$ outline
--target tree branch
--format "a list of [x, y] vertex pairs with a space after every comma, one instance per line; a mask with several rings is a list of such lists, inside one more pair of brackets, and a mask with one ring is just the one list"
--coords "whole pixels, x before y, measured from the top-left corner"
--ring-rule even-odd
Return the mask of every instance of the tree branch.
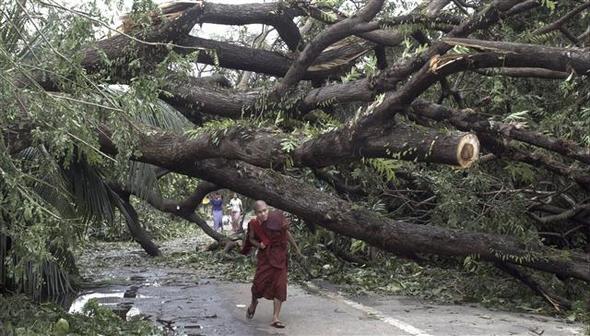
[[210, 237], [219, 242], [223, 242], [229, 240], [226, 236], [213, 230], [196, 212], [196, 208], [200, 205], [204, 197], [211, 192], [219, 189], [219, 187], [206, 181], [201, 181], [198, 185], [195, 191], [190, 196], [185, 199], [180, 201], [165, 199], [158, 193], [153, 191], [145, 195], [141, 195], [130, 188], [120, 185], [110, 184], [115, 188], [134, 195], [150, 204], [157, 210], [177, 216], [197, 225]]
[[[261, 129], [253, 130], [241, 127], [236, 127], [224, 131], [224, 135], [202, 134], [193, 139], [183, 138], [182, 144], [177, 142], [177, 136], [168, 133], [151, 131], [149, 136], [140, 136], [150, 150], [173, 152], [187, 160], [195, 160], [213, 158], [238, 159], [260, 167], [271, 167], [280, 168], [292, 165], [298, 167], [311, 167], [318, 168], [364, 158], [381, 157], [393, 157], [404, 160], [450, 164], [466, 168], [478, 159], [479, 145], [477, 138], [470, 134], [460, 133], [445, 135], [436, 131], [402, 124], [382, 127], [359, 129], [354, 127], [344, 127], [308, 140], [304, 138], [297, 139], [280, 133], [272, 129]], [[295, 148], [287, 152], [283, 148], [285, 142], [293, 143]]]
[[579, 5], [573, 9], [557, 20], [547, 25], [532, 32], [532, 34], [536, 35], [540, 35], [548, 33], [554, 30], [557, 30], [563, 27], [566, 22], [585, 9], [590, 7], [590, 2], [586, 2]]
[[367, 27], [361, 24], [370, 21], [381, 9], [385, 0], [371, 0], [366, 6], [355, 15], [331, 26], [327, 29], [323, 31], [310, 42], [301, 53], [297, 59], [291, 66], [281, 82], [274, 87], [272, 96], [279, 97], [285, 93], [288, 89], [299, 82], [302, 78], [307, 69], [321, 53], [325, 49], [332, 44], [352, 34], [366, 31]]
[[296, 50], [301, 40], [301, 36], [297, 26], [293, 21], [293, 17], [304, 14], [300, 11], [292, 8], [286, 7], [281, 3], [266, 3], [260, 4], [256, 3], [232, 5], [218, 3], [206, 2], [202, 13], [199, 18], [199, 23], [211, 23], [229, 25], [262, 24], [273, 26], [277, 31], [290, 50]]
[[516, 266], [507, 263], [499, 262], [494, 263], [498, 268], [522, 282], [524, 284], [536, 293], [541, 296], [558, 312], [571, 309], [571, 303], [570, 301], [555, 294], [551, 293], [547, 290], [542, 287], [534, 278], [520, 271]]
[[202, 178], [250, 197], [267, 200], [269, 204], [289, 212], [305, 220], [317, 224], [337, 233], [365, 241], [386, 251], [398, 252], [430, 253], [451, 256], [478, 255], [484, 260], [496, 261], [505, 260], [544, 271], [581, 279], [590, 282], [590, 257], [572, 252], [567, 257], [560, 252], [547, 248], [535, 246], [527, 246], [511, 237], [491, 234], [461, 232], [428, 225], [415, 225], [389, 219], [322, 192], [301, 182], [297, 179], [249, 165], [231, 161], [219, 160], [202, 160], [198, 162], [188, 162], [172, 158], [162, 151], [154, 151], [142, 146], [139, 150], [147, 154], [141, 157], [142, 161], [169, 168], [185, 174]]
[[590, 165], [590, 148], [585, 148], [580, 146], [572, 141], [552, 137], [539, 132], [534, 131], [521, 128], [511, 124], [492, 121], [483, 118], [474, 113], [470, 113], [465, 110], [454, 109], [440, 105], [430, 103], [423, 101], [416, 101], [412, 106], [412, 111], [420, 116], [424, 116], [437, 121], [445, 121], [449, 122], [462, 131], [474, 131], [479, 133], [483, 132], [502, 137], [508, 140], [514, 139], [558, 153], [566, 157], [586, 163]]
[[565, 79], [570, 75], [565, 72], [549, 70], [541, 68], [524, 67], [522, 68], [507, 68], [499, 67], [501, 68], [489, 69], [478, 69], [473, 71], [477, 73], [486, 76], [497, 76], [520, 77], [528, 78], [551, 79]]

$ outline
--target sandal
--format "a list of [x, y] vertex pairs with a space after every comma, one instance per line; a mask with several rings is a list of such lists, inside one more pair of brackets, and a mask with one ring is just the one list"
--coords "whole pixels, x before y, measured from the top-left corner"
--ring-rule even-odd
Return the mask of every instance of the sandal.
[[270, 324], [270, 325], [275, 328], [285, 328], [286, 326], [280, 321], [276, 321]]

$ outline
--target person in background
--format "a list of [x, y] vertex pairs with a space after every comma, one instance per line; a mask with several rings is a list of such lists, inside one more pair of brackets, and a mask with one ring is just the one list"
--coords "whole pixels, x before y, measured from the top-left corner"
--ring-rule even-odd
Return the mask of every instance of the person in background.
[[213, 229], [216, 231], [222, 232], [223, 230], [223, 199], [220, 193], [215, 193], [212, 199], [211, 197], [210, 203], [212, 207], [213, 225]]
[[231, 221], [232, 229], [234, 233], [238, 233], [242, 231], [243, 230], [240, 224], [240, 216], [243, 210], [242, 202], [238, 197], [237, 193], [234, 193], [233, 197], [230, 201]]
[[252, 320], [258, 303], [258, 299], [263, 297], [269, 300], [273, 300], [273, 314], [270, 326], [277, 328], [285, 328], [284, 324], [280, 321], [279, 316], [282, 305], [287, 296], [287, 275], [288, 247], [289, 243], [294, 247], [298, 255], [302, 256], [299, 248], [289, 230], [289, 222], [281, 211], [269, 211], [267, 204], [261, 200], [257, 200], [254, 205], [255, 216], [248, 224], [248, 236], [247, 243], [242, 250], [242, 254], [248, 254], [250, 247], [258, 247], [256, 271], [251, 289], [252, 296], [250, 305], [247, 309], [246, 317]]

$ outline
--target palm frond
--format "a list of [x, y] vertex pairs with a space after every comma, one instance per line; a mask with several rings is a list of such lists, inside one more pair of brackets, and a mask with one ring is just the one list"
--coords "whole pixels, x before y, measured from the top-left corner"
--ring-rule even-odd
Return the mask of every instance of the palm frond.
[[[191, 123], [180, 112], [161, 100], [157, 100], [156, 104], [151, 104], [145, 109], [136, 115], [139, 122], [162, 129], [183, 131], [190, 127]], [[130, 163], [129, 168], [127, 182], [127, 186], [142, 199], [147, 195], [153, 191], [159, 192], [157, 181], [157, 173], [159, 167], [135, 161]]]
[[73, 200], [69, 188], [69, 183], [64, 174], [63, 170], [60, 166], [42, 146], [38, 147], [28, 147], [15, 156], [27, 163], [30, 167], [32, 163], [42, 164], [42, 170], [36, 172], [31, 170], [32, 177], [34, 180], [31, 189], [34, 192], [57, 211], [63, 218], [73, 219], [79, 217], [73, 205]]
[[157, 100], [155, 104], [149, 104], [149, 106], [136, 116], [139, 121], [145, 124], [167, 130], [184, 130], [192, 125], [190, 121], [174, 108], [161, 100]]
[[111, 196], [107, 185], [102, 175], [98, 169], [89, 165], [85, 160], [81, 159], [71, 164], [65, 170], [65, 174], [69, 181], [72, 194], [77, 208], [79, 212], [88, 221], [114, 223], [114, 210]]
[[140, 198], [145, 199], [147, 195], [154, 191], [159, 193], [160, 191], [158, 184], [158, 179], [157, 174], [159, 167], [141, 162], [131, 161], [129, 167], [129, 172], [127, 182], [127, 187]]

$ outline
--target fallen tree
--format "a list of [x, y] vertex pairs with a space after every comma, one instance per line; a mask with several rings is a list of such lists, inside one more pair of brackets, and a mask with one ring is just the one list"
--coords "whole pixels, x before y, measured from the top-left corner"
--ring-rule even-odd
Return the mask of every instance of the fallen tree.
[[[39, 38], [45, 53], [39, 53], [17, 25], [6, 25], [6, 35], [16, 42], [5, 45], [2, 106], [2, 167], [17, 192], [39, 213], [48, 214], [19, 185], [36, 186], [42, 178], [25, 182], [29, 167], [14, 157], [30, 146], [43, 147], [48, 161], [66, 166], [72, 161], [86, 160], [106, 171], [104, 180], [115, 181], [120, 169], [113, 166], [135, 160], [206, 181], [190, 197], [176, 202], [157, 193], [139, 192], [131, 186], [112, 182], [111, 189], [117, 192], [135, 238], [154, 256], [159, 252], [138, 225], [138, 217], [128, 199], [133, 193], [157, 209], [195, 223], [218, 242], [227, 239], [215, 232], [193, 211], [207, 192], [224, 187], [256, 199], [262, 199], [312, 224], [400, 255], [431, 254], [447, 256], [473, 256], [499, 264], [514, 275], [510, 263], [589, 282], [590, 257], [582, 252], [583, 244], [590, 246], [589, 231], [576, 227], [561, 235], [560, 246], [541, 238], [547, 224], [575, 218], [582, 227], [587, 222], [580, 219], [590, 186], [590, 151], [584, 133], [590, 60], [585, 49], [588, 35], [579, 24], [563, 25], [588, 7], [561, 3], [556, 11], [549, 11], [537, 1], [500, 0], [483, 2], [427, 1], [403, 15], [394, 14], [381, 0], [369, 0], [354, 10], [321, 7], [305, 1], [258, 4], [224, 5], [201, 1], [168, 5], [127, 16], [120, 32], [94, 41], [91, 33], [85, 40], [63, 45], [64, 36]], [[407, 184], [419, 191], [410, 196], [391, 195], [398, 183], [396, 167], [405, 163], [410, 172], [436, 172], [441, 164], [467, 169], [461, 172], [503, 181], [470, 194], [459, 180], [456, 194], [466, 193], [475, 200], [474, 221], [489, 216], [489, 200], [504, 197], [507, 188], [526, 200], [533, 223], [522, 223], [515, 232], [526, 232], [536, 238], [526, 242], [502, 233], [509, 232], [500, 222], [496, 231], [482, 226], [473, 231], [467, 222], [461, 228], [416, 224], [399, 219], [395, 207], [409, 204], [422, 213], [420, 223], [433, 223], [446, 198], [456, 196], [433, 183], [425, 192], [416, 178], [407, 178]], [[231, 25], [263, 24], [275, 28], [278, 36], [271, 44], [252, 35], [238, 43], [197, 37], [189, 33], [203, 23]], [[53, 4], [34, 3], [42, 8], [105, 26], [88, 15]], [[335, 184], [336, 193], [298, 178], [312, 171], [318, 179]], [[193, 65], [225, 73], [228, 77], [197, 78]], [[389, 203], [387, 214], [379, 214], [367, 208], [367, 199]], [[33, 223], [33, 217], [15, 211], [10, 220]], [[559, 217], [541, 216], [534, 211], [552, 214], [559, 208]], [[558, 122], [547, 115], [560, 108]], [[537, 98], [541, 93], [552, 97], [551, 101]], [[17, 1], [15, 14], [25, 8]], [[527, 31], [526, 36], [517, 36], [513, 31]], [[488, 159], [478, 165], [481, 152]], [[576, 183], [566, 186], [561, 177]], [[521, 190], [534, 190], [533, 197]], [[239, 91], [231, 86], [239, 82]]]
[[[590, 282], [590, 272], [588, 268], [590, 255], [572, 253], [565, 257], [562, 252], [533, 244], [526, 244], [508, 236], [504, 236], [451, 230], [427, 225], [418, 225], [392, 220], [333, 196], [328, 195], [289, 176], [243, 163], [217, 159], [190, 161], [175, 156], [174, 149], [184, 140], [178, 139], [178, 144], [168, 140], [168, 151], [161, 146], [156, 150], [150, 149], [151, 143], [140, 144], [139, 148], [142, 154], [138, 159], [144, 162], [171, 169], [181, 173], [207, 180], [253, 198], [265, 199], [272, 205], [292, 213], [305, 220], [346, 236], [362, 240], [387, 251], [401, 254], [410, 252], [458, 256], [476, 255], [484, 260], [501, 261], [524, 265], [565, 277], [573, 277]], [[105, 144], [104, 148], [112, 149], [111, 144]]]

